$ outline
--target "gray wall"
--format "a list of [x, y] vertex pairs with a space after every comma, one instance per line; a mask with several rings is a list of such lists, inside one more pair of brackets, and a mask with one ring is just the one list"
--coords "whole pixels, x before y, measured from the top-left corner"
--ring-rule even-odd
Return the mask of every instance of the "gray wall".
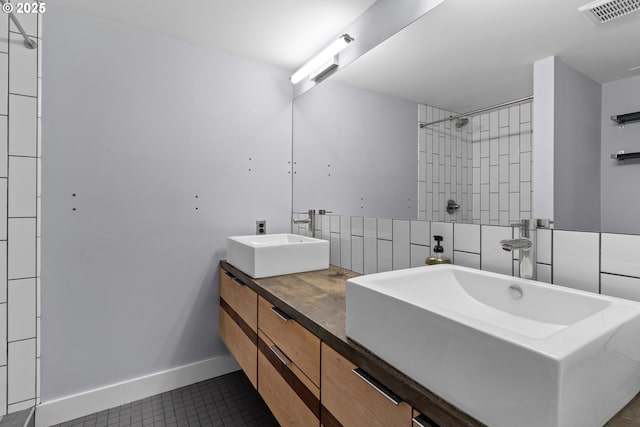
[[256, 219], [267, 219], [269, 232], [290, 231], [291, 87], [286, 72], [262, 64], [222, 54], [116, 24], [51, 8], [47, 13], [47, 43], [43, 60], [43, 142], [42, 301], [42, 402], [227, 353], [218, 336], [218, 282], [216, 271], [218, 260], [225, 256], [225, 235], [253, 234]]
[[640, 234], [640, 200], [637, 196], [637, 188], [640, 183], [640, 160], [627, 160], [624, 165], [610, 158], [610, 154], [623, 150], [630, 152], [640, 152], [640, 122], [629, 123], [621, 127], [611, 120], [610, 116], [640, 111], [640, 76], [631, 78], [612, 82], [603, 85], [602, 92], [602, 108], [601, 123], [602, 131], [601, 174], [602, 196], [601, 212], [602, 218], [602, 230], [609, 232], [619, 232]]
[[416, 182], [418, 158], [418, 129], [416, 122], [419, 107], [415, 103], [328, 81], [295, 99], [293, 110], [293, 156], [294, 160], [293, 201], [293, 211], [305, 211], [309, 209], [326, 209], [340, 214], [402, 218], [417, 218], [417, 187]]
[[555, 227], [559, 229], [588, 230], [600, 230], [600, 137], [601, 85], [556, 59], [555, 66], [554, 141], [554, 205]]

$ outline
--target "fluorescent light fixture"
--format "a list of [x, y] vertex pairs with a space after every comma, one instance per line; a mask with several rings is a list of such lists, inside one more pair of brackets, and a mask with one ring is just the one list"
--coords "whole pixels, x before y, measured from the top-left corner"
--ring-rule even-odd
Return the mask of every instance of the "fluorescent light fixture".
[[294, 84], [296, 84], [328, 62], [332, 61], [332, 58], [336, 55], [355, 39], [348, 34], [344, 34], [313, 58], [306, 63], [290, 77], [290, 81]]

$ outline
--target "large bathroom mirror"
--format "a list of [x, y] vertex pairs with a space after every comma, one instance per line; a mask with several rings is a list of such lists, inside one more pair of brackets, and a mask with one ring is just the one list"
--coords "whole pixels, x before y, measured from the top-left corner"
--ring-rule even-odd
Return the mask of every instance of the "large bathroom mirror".
[[[478, 3], [466, 0], [448, 0], [296, 99], [293, 108], [293, 210], [324, 209], [340, 214], [505, 225], [520, 219], [535, 216], [533, 204], [536, 179], [533, 166], [535, 117], [532, 98], [534, 91], [534, 63], [554, 55], [560, 64], [590, 82], [593, 97], [570, 92], [577, 101], [594, 105], [592, 118], [576, 117], [579, 112], [556, 106], [556, 148], [540, 163], [550, 162], [549, 174], [556, 174], [555, 211], [564, 213], [561, 228], [640, 233], [632, 218], [640, 216], [640, 202], [623, 201], [625, 183], [640, 180], [640, 164], [628, 159], [625, 165], [609, 156], [621, 150], [640, 151], [640, 122], [618, 126], [608, 116], [640, 111], [640, 66], [640, 45], [640, 19], [634, 14], [602, 24], [594, 24], [577, 9], [587, 3], [583, 0], [551, 0]], [[576, 179], [572, 171], [584, 166], [576, 160], [590, 151], [592, 165], [600, 169], [598, 182]], [[598, 134], [597, 142], [575, 148], [564, 139], [580, 139], [585, 133]], [[579, 210], [581, 197], [597, 198], [599, 214], [595, 216], [593, 206]], [[591, 211], [589, 220], [581, 220], [581, 212]], [[446, 118], [472, 112], [454, 120]]]

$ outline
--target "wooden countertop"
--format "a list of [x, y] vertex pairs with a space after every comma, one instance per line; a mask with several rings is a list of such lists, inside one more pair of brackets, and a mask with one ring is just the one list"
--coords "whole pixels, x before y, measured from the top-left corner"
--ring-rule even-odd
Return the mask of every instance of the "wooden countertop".
[[[386, 363], [364, 348], [346, 337], [346, 305], [345, 300], [346, 280], [359, 274], [348, 270], [333, 266], [326, 270], [286, 275], [260, 279], [251, 278], [223, 260], [221, 266], [273, 304], [277, 306], [353, 363], [368, 372], [392, 390], [419, 411], [426, 413], [436, 422], [443, 427], [480, 426], [484, 425], [447, 402]], [[640, 427], [640, 392], [634, 399], [605, 425], [609, 427]]]

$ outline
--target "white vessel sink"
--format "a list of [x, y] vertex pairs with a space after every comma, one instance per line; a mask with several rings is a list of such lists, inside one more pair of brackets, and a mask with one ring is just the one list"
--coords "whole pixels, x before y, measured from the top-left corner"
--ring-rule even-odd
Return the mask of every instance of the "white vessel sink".
[[416, 381], [485, 424], [497, 427], [530, 426], [581, 427], [602, 425], [633, 398], [640, 388], [640, 304], [634, 302], [452, 265], [441, 265], [394, 271], [357, 277], [347, 280], [346, 297], [346, 335]]
[[273, 234], [269, 235], [259, 235], [235, 236], [227, 238], [227, 261], [241, 271], [254, 278], [260, 278], [309, 271], [327, 269], [329, 265], [329, 242], [324, 240], [291, 234]]

